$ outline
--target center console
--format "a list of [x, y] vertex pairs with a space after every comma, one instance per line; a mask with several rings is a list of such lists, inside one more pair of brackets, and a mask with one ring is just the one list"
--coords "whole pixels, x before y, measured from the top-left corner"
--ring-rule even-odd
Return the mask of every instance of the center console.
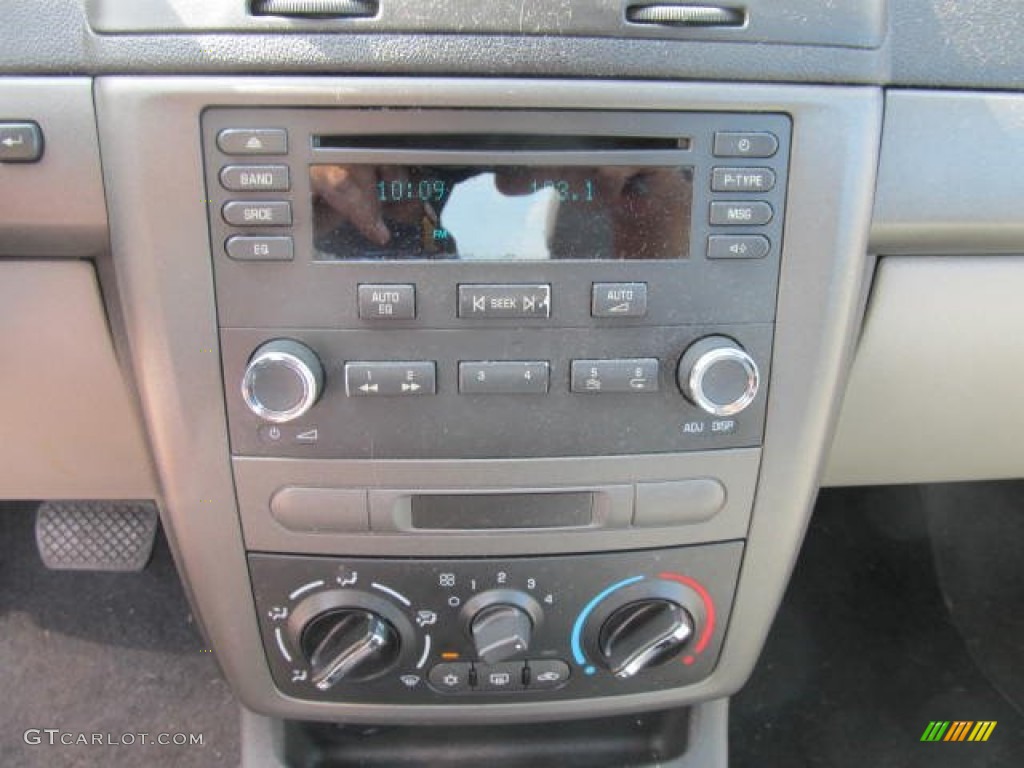
[[[674, 111], [491, 111], [214, 108], [202, 115], [208, 207], [229, 432], [244, 526], [252, 530], [249, 566], [266, 654], [276, 685], [289, 696], [327, 701], [401, 704], [586, 699], [683, 687], [709, 675], [726, 635], [764, 431], [790, 151], [790, 121], [787, 115]], [[535, 459], [497, 483], [452, 477], [444, 486], [339, 481], [309, 460], [451, 460], [451, 476], [463, 461]], [[688, 453], [706, 452], [706, 466], [645, 481], [625, 466], [567, 484], [538, 482], [540, 466], [569, 459], [585, 473], [592, 457], [676, 455], [685, 468]], [[691, 547], [679, 531], [725, 515], [715, 542]], [[435, 557], [398, 560], [381, 555], [406, 553], [430, 541]], [[306, 539], [305, 558], [275, 528]], [[657, 549], [636, 539], [637, 530], [660, 536]], [[479, 559], [490, 547], [504, 556]]]
[[[248, 708], [280, 718], [379, 724], [521, 723], [650, 712], [726, 697], [744, 683], [762, 644], [802, 537], [866, 285], [865, 244], [880, 119], [879, 94], [873, 89], [647, 83], [431, 81], [334, 79], [114, 78], [99, 78], [96, 90], [117, 280], [135, 372], [165, 493], [167, 530], [203, 625], [230, 681]], [[167, 193], [160, 211], [147, 209], [130, 191], [159, 178]]]

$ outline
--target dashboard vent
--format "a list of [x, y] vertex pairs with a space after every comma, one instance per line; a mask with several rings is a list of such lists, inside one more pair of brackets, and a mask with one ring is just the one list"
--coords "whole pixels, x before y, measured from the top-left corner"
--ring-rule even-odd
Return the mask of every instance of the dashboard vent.
[[667, 3], [629, 5], [626, 10], [627, 21], [632, 23], [674, 27], [743, 27], [747, 21], [744, 9], [719, 6], [673, 4]]
[[377, 15], [379, 7], [378, 0], [250, 0], [249, 7], [251, 16], [275, 16], [306, 19], [342, 18], [369, 18]]

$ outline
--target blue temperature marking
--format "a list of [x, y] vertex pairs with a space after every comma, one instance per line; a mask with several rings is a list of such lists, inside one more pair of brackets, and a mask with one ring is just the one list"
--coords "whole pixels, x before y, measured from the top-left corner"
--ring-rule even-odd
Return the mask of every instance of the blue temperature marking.
[[588, 616], [599, 603], [616, 590], [643, 580], [645, 577], [641, 575], [625, 579], [608, 587], [593, 598], [584, 608], [578, 616], [574, 624], [571, 637], [571, 645], [574, 658], [579, 665], [583, 666], [586, 660], [582, 650], [581, 640], [582, 628]]

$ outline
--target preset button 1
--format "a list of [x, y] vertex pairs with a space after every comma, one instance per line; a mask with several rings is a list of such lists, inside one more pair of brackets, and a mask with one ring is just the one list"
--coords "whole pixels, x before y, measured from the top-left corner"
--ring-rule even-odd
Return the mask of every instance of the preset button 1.
[[436, 367], [434, 362], [425, 361], [403, 362], [352, 362], [346, 363], [344, 368], [346, 394], [351, 397], [408, 396], [431, 395], [436, 393]]

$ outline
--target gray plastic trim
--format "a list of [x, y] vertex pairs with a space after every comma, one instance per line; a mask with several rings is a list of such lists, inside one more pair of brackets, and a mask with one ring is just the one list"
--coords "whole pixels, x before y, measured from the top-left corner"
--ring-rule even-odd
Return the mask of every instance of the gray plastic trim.
[[80, 257], [96, 255], [107, 248], [107, 222], [100, 168], [99, 147], [91, 95], [91, 80], [84, 78], [0, 78], [0, 121], [35, 121], [44, 135], [44, 154], [38, 162], [20, 164], [0, 163], [0, 256]]
[[[235, 479], [247, 547], [255, 551], [319, 554], [418, 556], [524, 555], [663, 547], [742, 538], [746, 535], [761, 453], [759, 449], [730, 450], [647, 456], [501, 460], [441, 461], [367, 461], [234, 458]], [[607, 519], [583, 530], [457, 531], [402, 533], [394, 522], [394, 497], [413, 492], [453, 492], [540, 492], [594, 490], [607, 501], [598, 500], [596, 512]], [[371, 532], [366, 535], [298, 532], [284, 528], [269, 511], [269, 501], [281, 486], [290, 485], [351, 488], [370, 487]], [[729, 492], [724, 508], [709, 520], [687, 525], [629, 528], [635, 501], [633, 483], [717, 477]]]
[[797, 44], [876, 49], [881, 44], [887, 30], [887, 0], [749, 0], [742, 3], [746, 22], [738, 26], [703, 26], [688, 27], [650, 23], [631, 23], [626, 20], [626, 6], [642, 4], [634, 0], [563, 0], [554, 4], [548, 0], [474, 0], [470, 5], [463, 0], [419, 0], [414, 3], [383, 0], [375, 16], [338, 19], [308, 19], [249, 15], [247, 1], [215, 2], [208, 0], [87, 0], [90, 24], [96, 32], [110, 34], [149, 32], [164, 33], [226, 31], [366, 33], [411, 32], [476, 34], [489, 33], [525, 35], [580, 35]]
[[1024, 473], [1024, 453], [1020, 448], [1020, 436], [1024, 431], [1024, 409], [1019, 408], [1024, 341], [1019, 331], [1024, 325], [1024, 256], [970, 256], [962, 257], [888, 257], [880, 260], [863, 333], [852, 370], [824, 482], [830, 485], [939, 482], [1021, 477]]
[[[873, 88], [747, 86], [743, 85], [471, 79], [422, 81], [390, 79], [116, 77], [97, 80], [96, 97], [117, 275], [140, 393], [166, 499], [165, 523], [173, 529], [178, 559], [226, 676], [245, 705], [276, 716], [367, 722], [535, 721], [659, 709], [725, 696], [737, 690], [749, 676], [780, 601], [808, 519], [867, 280], [867, 236], [881, 122], [881, 93]], [[310, 703], [284, 697], [273, 687], [260, 642], [249, 584], [229, 458], [200, 155], [199, 112], [210, 105], [515, 107], [542, 109], [673, 109], [789, 112], [794, 121], [788, 216], [780, 282], [778, 319], [760, 484], [730, 630], [718, 669], [699, 685], [665, 692], [545, 705], [382, 707]], [[365, 476], [380, 466], [366, 463]]]
[[1021, 213], [1021, 180], [1024, 176], [1024, 94], [890, 91], [887, 96], [877, 193], [870, 242], [871, 252], [886, 255], [920, 254], [1017, 253], [1024, 251], [1024, 217]]
[[20, 260], [0, 262], [0, 402], [5, 403], [0, 434], [0, 499], [149, 499], [157, 497], [155, 477], [136, 406], [115, 355], [94, 269], [85, 261]]
[[[688, 745], [687, 751], [675, 761], [658, 763], [657, 768], [728, 768], [728, 699], [719, 699], [694, 706], [690, 711]], [[240, 768], [287, 768], [283, 756], [285, 722], [261, 715], [241, 706], [241, 759]]]

